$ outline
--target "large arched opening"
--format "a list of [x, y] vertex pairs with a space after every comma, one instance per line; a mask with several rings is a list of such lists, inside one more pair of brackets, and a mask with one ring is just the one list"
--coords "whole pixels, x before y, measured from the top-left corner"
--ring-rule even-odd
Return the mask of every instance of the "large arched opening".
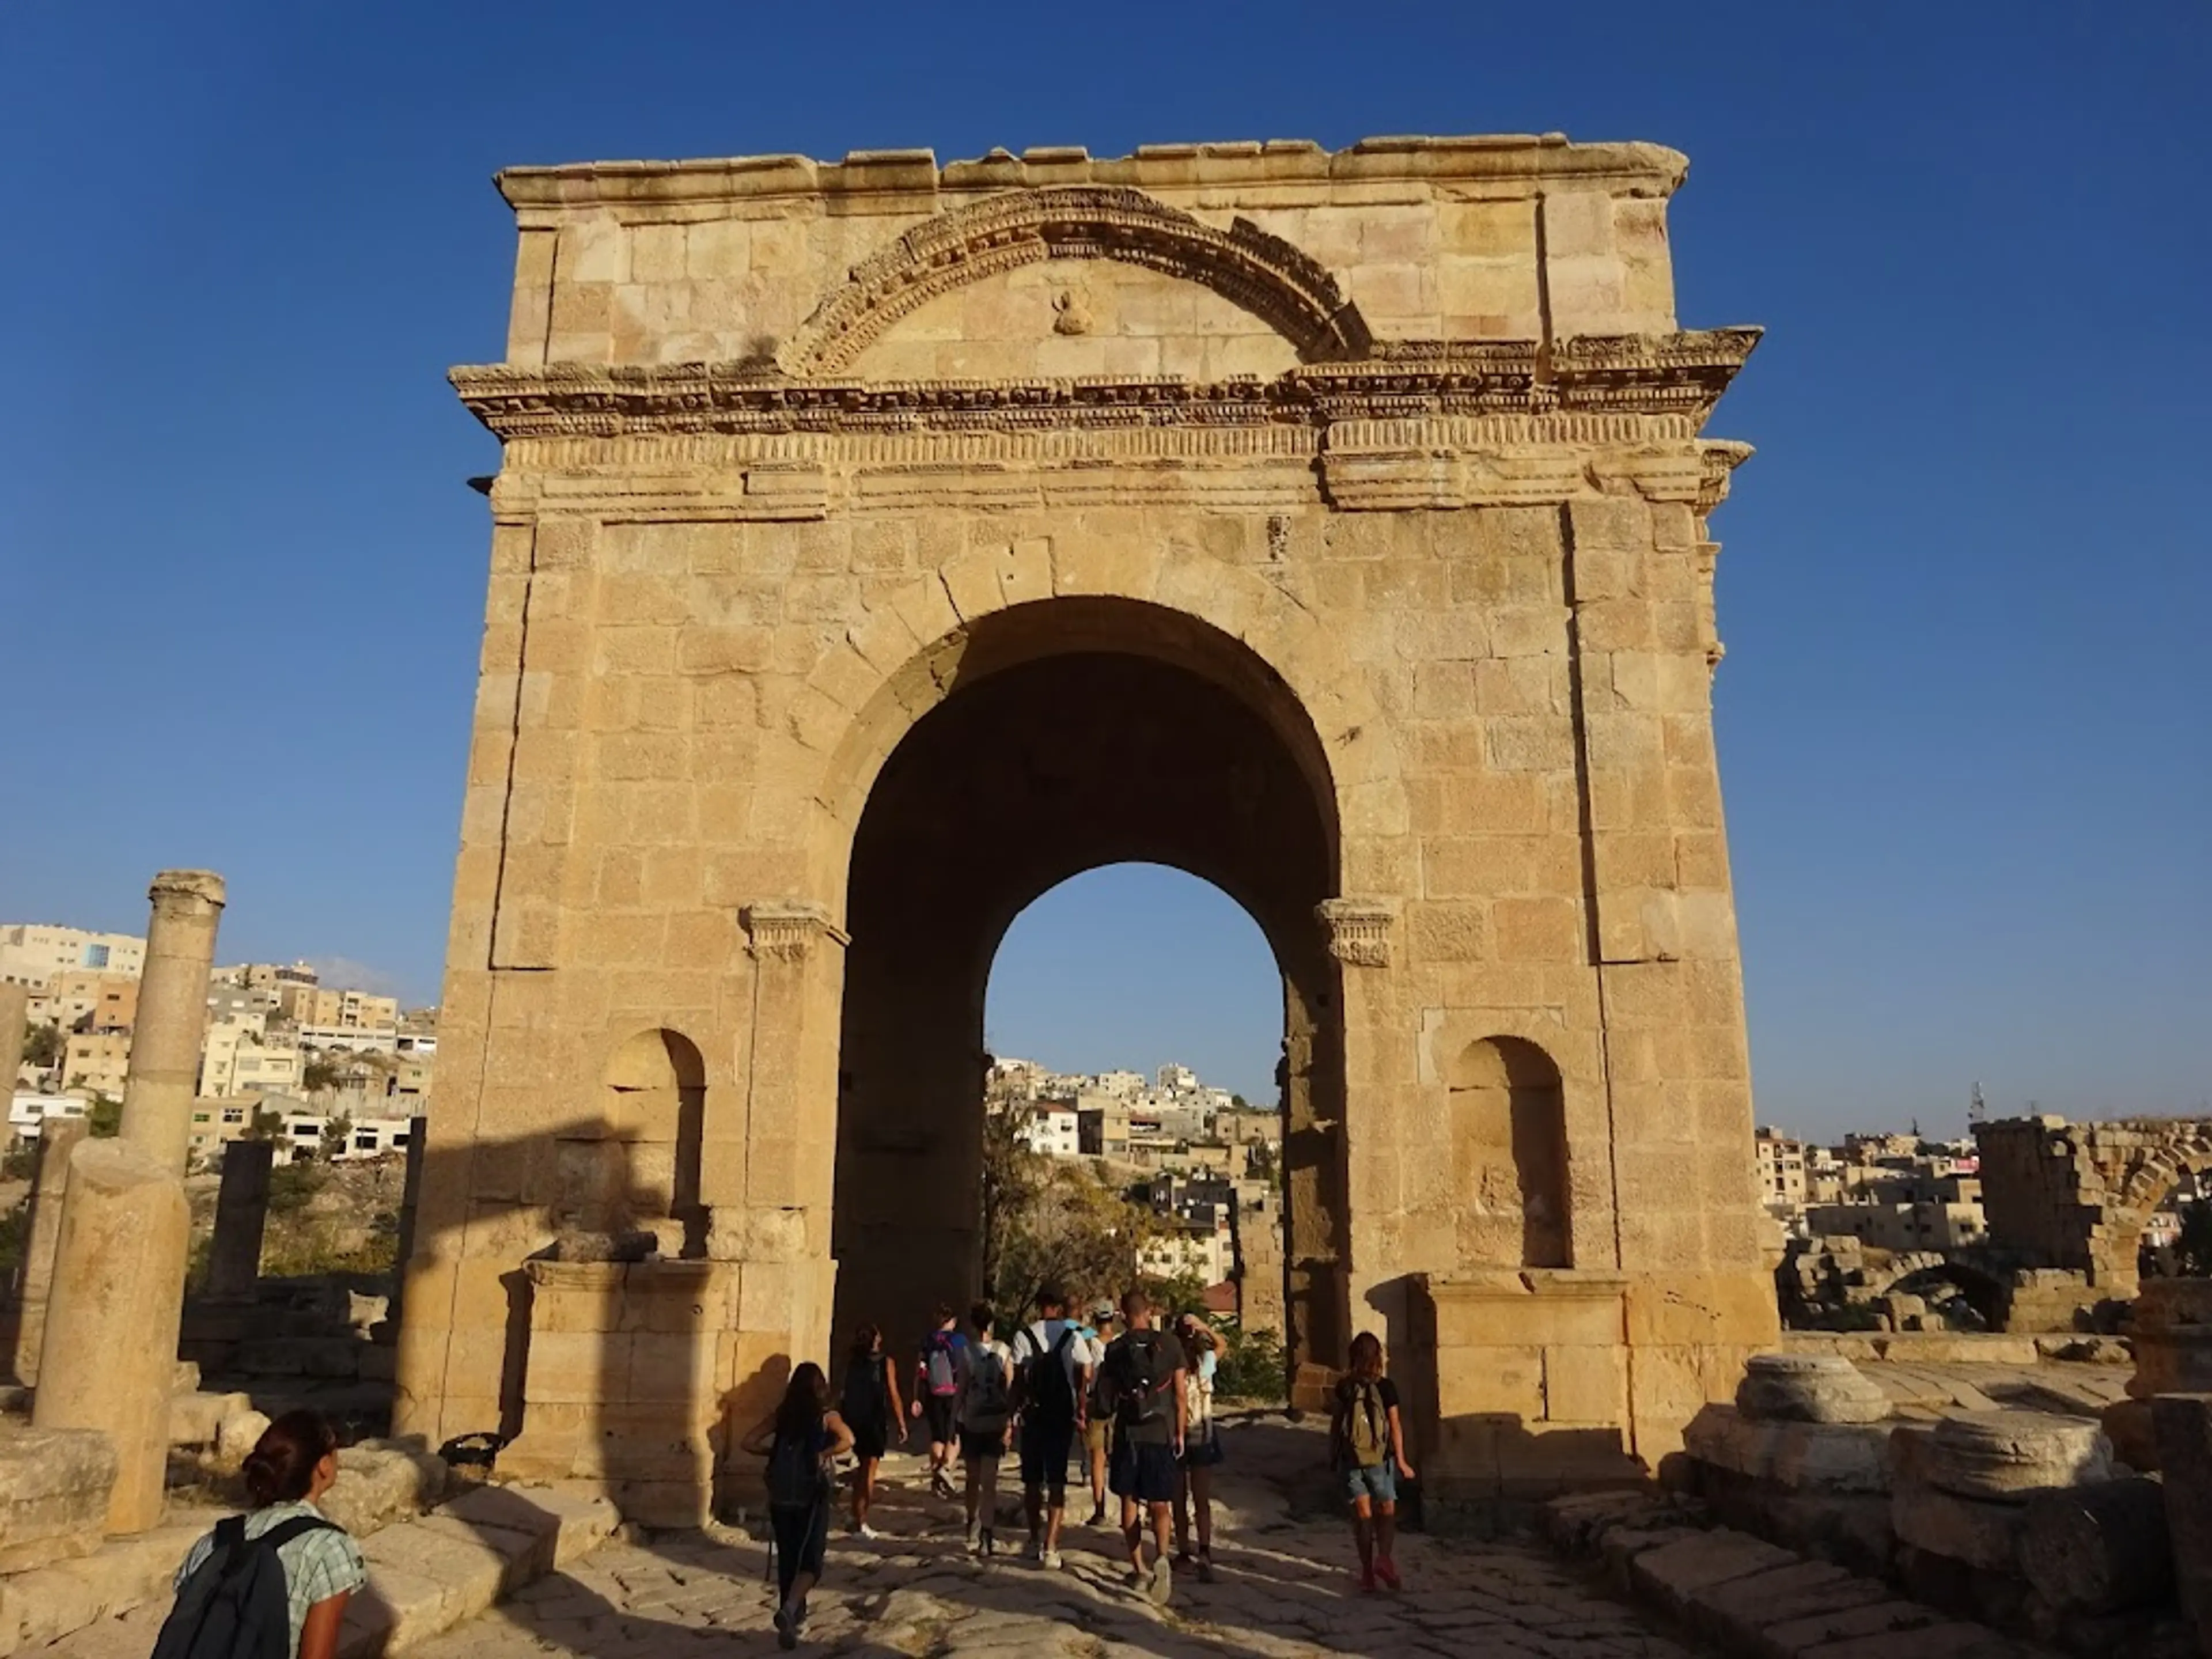
[[999, 1310], [1028, 1306], [1044, 1285], [1059, 1286], [1086, 1307], [1115, 1297], [1135, 1279], [1278, 1340], [1283, 1333], [1279, 1077], [1285, 1016], [1280, 967], [1263, 929], [1226, 893], [1185, 872], [1154, 864], [1118, 864], [1085, 872], [1055, 886], [1020, 913], [1000, 943], [988, 975], [986, 1038], [994, 1061], [984, 1115], [983, 1289]]
[[1068, 598], [1014, 607], [983, 618], [969, 629], [951, 692], [907, 730], [876, 775], [854, 835], [848, 888], [832, 1248], [838, 1268], [833, 1340], [868, 1322], [905, 1340], [939, 1301], [957, 1301], [980, 1288], [981, 1129], [987, 981], [1000, 942], [1016, 915], [1044, 892], [1079, 872], [1125, 861], [1166, 865], [1212, 883], [1244, 908], [1270, 940], [1283, 979], [1286, 1338], [1293, 1359], [1336, 1352], [1345, 1339], [1340, 984], [1315, 912], [1337, 891], [1338, 828], [1322, 746], [1295, 696], [1246, 646], [1184, 614], [1136, 601]]

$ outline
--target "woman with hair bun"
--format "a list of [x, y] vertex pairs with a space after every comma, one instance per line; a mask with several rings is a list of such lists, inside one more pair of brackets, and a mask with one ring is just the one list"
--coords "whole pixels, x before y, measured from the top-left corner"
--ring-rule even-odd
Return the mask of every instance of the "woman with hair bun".
[[282, 1529], [282, 1536], [271, 1540], [285, 1580], [292, 1659], [335, 1659], [341, 1620], [349, 1595], [367, 1581], [361, 1553], [349, 1534], [321, 1512], [315, 1504], [337, 1479], [337, 1437], [327, 1419], [316, 1411], [301, 1409], [284, 1413], [270, 1425], [244, 1462], [242, 1474], [252, 1509], [244, 1516], [222, 1523], [194, 1545], [176, 1575], [175, 1586], [181, 1598], [196, 1571], [209, 1562], [219, 1547], [231, 1553]]

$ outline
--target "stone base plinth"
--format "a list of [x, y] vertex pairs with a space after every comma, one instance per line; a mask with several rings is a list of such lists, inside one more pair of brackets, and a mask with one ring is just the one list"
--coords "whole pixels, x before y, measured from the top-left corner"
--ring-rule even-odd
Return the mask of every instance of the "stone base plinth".
[[731, 1439], [773, 1409], [789, 1370], [787, 1335], [750, 1335], [739, 1328], [749, 1266], [721, 1261], [563, 1262], [533, 1261], [525, 1266], [530, 1285], [529, 1336], [521, 1433], [499, 1456], [501, 1473], [525, 1479], [582, 1479], [602, 1485], [627, 1518], [657, 1526], [695, 1526], [708, 1516], [721, 1486], [744, 1484], [750, 1464], [726, 1462]]
[[1775, 1341], [1777, 1316], [1771, 1280], [1758, 1273], [1664, 1278], [1561, 1269], [1416, 1279], [1411, 1300], [1413, 1439], [1422, 1450], [1425, 1488], [1444, 1499], [1541, 1497], [1571, 1488], [1635, 1481], [1656, 1473], [1662, 1460], [1681, 1449], [1684, 1426], [1708, 1402], [1731, 1399], [1750, 1353]]
[[110, 1495], [117, 1474], [116, 1453], [106, 1433], [82, 1429], [47, 1431], [27, 1430], [0, 1435], [0, 1572], [15, 1573], [90, 1553], [99, 1547], [106, 1528]]

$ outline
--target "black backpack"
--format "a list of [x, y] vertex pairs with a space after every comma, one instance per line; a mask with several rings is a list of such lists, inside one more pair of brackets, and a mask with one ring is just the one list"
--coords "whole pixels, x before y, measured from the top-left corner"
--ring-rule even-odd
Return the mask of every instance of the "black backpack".
[[1173, 1369], [1163, 1364], [1163, 1345], [1160, 1333], [1150, 1329], [1128, 1333], [1115, 1345], [1114, 1360], [1118, 1422], [1124, 1427], [1137, 1428], [1160, 1422], [1169, 1415], [1168, 1391], [1173, 1382]]
[[245, 1536], [245, 1516], [228, 1517], [216, 1526], [211, 1553], [187, 1578], [157, 1637], [152, 1659], [289, 1659], [291, 1649], [288, 1580], [277, 1551], [283, 1545], [316, 1529], [337, 1529], [333, 1522], [312, 1516], [295, 1516], [250, 1540]]
[[802, 1437], [789, 1437], [779, 1432], [772, 1443], [767, 1470], [768, 1498], [772, 1507], [810, 1509], [827, 1500], [830, 1485], [822, 1461], [826, 1439], [818, 1429]]
[[1056, 1424], [1073, 1424], [1077, 1416], [1077, 1403], [1067, 1362], [1069, 1352], [1077, 1338], [1077, 1328], [1069, 1321], [1048, 1349], [1042, 1343], [1042, 1325], [1030, 1328], [1027, 1333], [1030, 1354], [1024, 1367], [1024, 1395], [1025, 1404], [1039, 1420]]
[[882, 1424], [888, 1416], [888, 1403], [884, 1376], [884, 1360], [881, 1353], [850, 1363], [845, 1374], [839, 1412], [849, 1426]]

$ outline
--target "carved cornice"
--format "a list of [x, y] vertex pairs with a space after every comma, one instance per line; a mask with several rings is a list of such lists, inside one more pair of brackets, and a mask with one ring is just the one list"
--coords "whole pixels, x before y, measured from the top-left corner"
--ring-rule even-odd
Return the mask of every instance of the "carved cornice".
[[825, 300], [777, 356], [781, 368], [799, 379], [845, 371], [894, 322], [942, 295], [1020, 267], [1052, 259], [1114, 259], [1202, 284], [1268, 323], [1309, 362], [1363, 356], [1370, 343], [1366, 325], [1327, 270], [1295, 246], [1240, 217], [1224, 233], [1140, 191], [1125, 187], [1079, 185], [1006, 191], [927, 219], [852, 270], [848, 282]]
[[758, 959], [800, 963], [805, 961], [818, 937], [840, 946], [848, 944], [850, 937], [831, 922], [826, 908], [810, 901], [762, 901], [744, 908], [740, 918], [748, 934], [750, 951]]
[[1391, 937], [1395, 908], [1384, 899], [1341, 897], [1322, 902], [1315, 912], [1325, 931], [1327, 947], [1331, 956], [1349, 967], [1389, 967], [1391, 961]]
[[1329, 426], [1340, 422], [1433, 416], [1679, 416], [1698, 428], [1758, 341], [1755, 328], [1567, 341], [1547, 356], [1538, 342], [1388, 342], [1358, 361], [1304, 366], [1267, 381], [1248, 378], [1203, 384], [1173, 377], [1009, 381], [930, 380], [879, 382], [794, 380], [778, 372], [735, 363], [655, 365], [509, 364], [456, 368], [450, 375], [465, 405], [503, 440], [690, 434], [1008, 432], [1170, 427]]

